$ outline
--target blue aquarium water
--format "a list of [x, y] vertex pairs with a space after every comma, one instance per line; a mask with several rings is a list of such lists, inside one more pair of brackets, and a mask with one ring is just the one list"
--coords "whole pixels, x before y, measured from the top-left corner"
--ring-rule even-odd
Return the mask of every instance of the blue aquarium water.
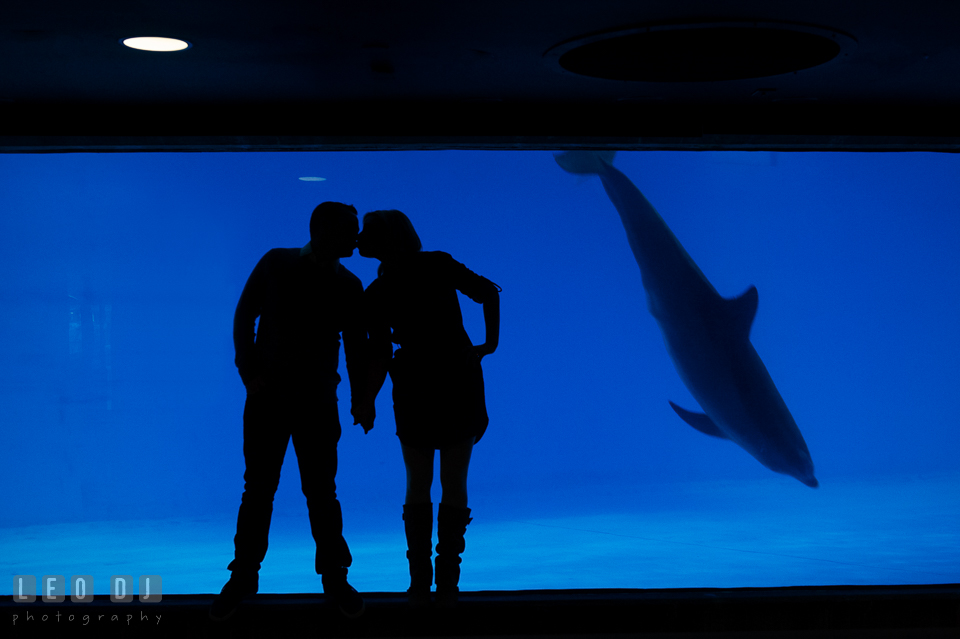
[[[443, 250], [503, 287], [500, 349], [483, 361], [490, 426], [473, 453], [468, 486], [474, 520], [468, 529], [461, 589], [654, 588], [960, 583], [960, 457], [956, 398], [960, 382], [960, 204], [956, 196], [960, 156], [925, 153], [622, 152], [613, 164], [641, 189], [719, 295], [733, 299], [755, 284], [760, 297], [750, 339], [809, 447], [819, 489], [767, 469], [741, 445], [695, 431], [670, 406], [701, 410], [669, 356], [660, 327], [648, 310], [641, 274], [617, 211], [597, 178], [565, 173], [548, 152], [447, 152], [0, 155], [0, 474], [5, 488], [0, 523], [0, 594], [11, 594], [15, 575], [92, 575], [97, 593], [106, 593], [111, 575], [160, 575], [165, 593], [214, 593], [226, 582], [243, 482], [242, 419], [245, 391], [234, 365], [232, 325], [236, 301], [253, 266], [270, 247], [302, 247], [313, 206], [329, 200], [354, 204], [358, 210], [400, 209], [409, 215], [427, 250]], [[354, 561], [349, 580], [361, 591], [404, 591], [408, 585], [402, 515], [405, 479], [387, 382], [378, 399], [376, 427], [367, 435], [350, 419], [347, 375], [341, 384], [338, 492]], [[320, 592], [306, 508], [292, 446], [285, 459], [260, 592]], [[461, 295], [465, 324], [475, 344], [485, 339], [481, 307]], [[377, 262], [355, 255], [342, 262], [367, 285], [376, 277]]]

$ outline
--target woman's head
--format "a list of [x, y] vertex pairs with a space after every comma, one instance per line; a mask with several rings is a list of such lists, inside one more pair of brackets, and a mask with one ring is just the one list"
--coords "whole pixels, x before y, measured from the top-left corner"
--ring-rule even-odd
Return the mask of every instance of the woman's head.
[[363, 218], [363, 227], [358, 240], [358, 248], [361, 256], [379, 259], [389, 258], [400, 255], [419, 252], [422, 248], [421, 241], [412, 224], [405, 214], [397, 210], [378, 210], [366, 214]]

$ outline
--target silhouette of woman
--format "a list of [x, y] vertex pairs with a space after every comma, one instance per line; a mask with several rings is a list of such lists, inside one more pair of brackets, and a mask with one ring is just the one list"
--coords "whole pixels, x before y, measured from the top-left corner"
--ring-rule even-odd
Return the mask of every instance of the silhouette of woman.
[[[358, 240], [359, 254], [380, 260], [377, 278], [364, 293], [371, 353], [370, 376], [366, 399], [371, 407], [389, 371], [392, 380], [395, 419], [406, 469], [406, 494], [403, 515], [411, 580], [408, 596], [412, 606], [430, 603], [433, 512], [431, 498], [434, 451], [440, 449], [440, 480], [443, 493], [437, 516], [436, 594], [438, 605], [451, 606], [458, 602], [460, 567], [466, 526], [472, 521], [467, 503], [467, 473], [473, 446], [482, 438], [488, 423], [480, 361], [497, 348], [499, 337], [499, 286], [476, 274], [444, 252], [422, 252], [420, 240], [408, 218], [401, 211], [389, 210], [366, 213]], [[486, 342], [474, 347], [464, 329], [457, 290], [483, 306]], [[400, 345], [394, 354], [391, 342]]]

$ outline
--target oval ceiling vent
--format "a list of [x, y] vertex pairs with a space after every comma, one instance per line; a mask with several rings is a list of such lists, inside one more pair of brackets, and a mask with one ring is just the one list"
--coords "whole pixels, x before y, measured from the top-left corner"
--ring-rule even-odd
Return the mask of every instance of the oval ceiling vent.
[[698, 82], [735, 80], [773, 76], [815, 67], [848, 54], [855, 41], [849, 36], [824, 28], [780, 23], [762, 23], [722, 22], [635, 27], [586, 36], [565, 42], [549, 50], [545, 55], [547, 62], [562, 71], [601, 79], [643, 82]]

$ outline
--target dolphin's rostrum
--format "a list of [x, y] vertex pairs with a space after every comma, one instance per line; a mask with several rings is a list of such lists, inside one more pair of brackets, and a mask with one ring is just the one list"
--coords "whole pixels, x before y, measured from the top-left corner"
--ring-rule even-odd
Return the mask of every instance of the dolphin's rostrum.
[[793, 418], [751, 342], [749, 336], [758, 301], [757, 288], [751, 287], [739, 297], [728, 299], [721, 297], [693, 261], [654, 208], [632, 182], [612, 165], [613, 152], [573, 151], [555, 155], [557, 163], [569, 173], [598, 175], [611, 201], [619, 213], [630, 245], [640, 269], [649, 310], [661, 329], [667, 350], [683, 382], [705, 413], [690, 412], [670, 402], [671, 407], [688, 424], [704, 434], [733, 441], [771, 470], [791, 476], [810, 487], [818, 486], [808, 448]]

